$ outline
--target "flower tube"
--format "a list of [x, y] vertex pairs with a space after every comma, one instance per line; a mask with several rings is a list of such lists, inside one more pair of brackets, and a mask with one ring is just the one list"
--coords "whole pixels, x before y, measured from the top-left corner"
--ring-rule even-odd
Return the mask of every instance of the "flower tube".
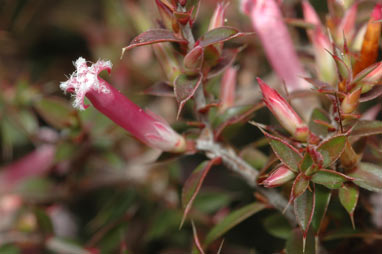
[[86, 96], [95, 108], [117, 124], [129, 132], [138, 139], [149, 146], [165, 151], [178, 152], [183, 152], [185, 149], [185, 141], [183, 137], [178, 134], [161, 118], [151, 113], [146, 112], [128, 99], [117, 90], [105, 81], [101, 79], [98, 75], [101, 71], [106, 70], [110, 73], [112, 65], [110, 61], [98, 61], [89, 67], [85, 59], [81, 57], [74, 63], [76, 70], [70, 77], [69, 80], [60, 84], [60, 88], [65, 91], [73, 93], [76, 97], [73, 103], [73, 107], [83, 110], [89, 106], [84, 104], [84, 97]]

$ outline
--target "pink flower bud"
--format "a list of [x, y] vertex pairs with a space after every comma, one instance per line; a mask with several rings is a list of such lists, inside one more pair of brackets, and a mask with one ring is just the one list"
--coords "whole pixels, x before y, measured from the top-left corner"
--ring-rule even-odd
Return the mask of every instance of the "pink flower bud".
[[233, 67], [231, 67], [226, 70], [224, 74], [221, 82], [220, 93], [220, 110], [223, 111], [228, 108], [233, 106], [235, 102], [235, 90], [236, 86], [237, 68]]
[[208, 30], [211, 30], [220, 27], [224, 26], [225, 18], [225, 13], [227, 6], [228, 8], [229, 3], [228, 2], [226, 3], [218, 3], [210, 22]]
[[356, 27], [355, 26], [356, 19], [358, 8], [358, 3], [356, 3], [350, 7], [345, 13], [345, 14], [340, 23], [337, 30], [337, 36], [336, 34], [338, 44], [343, 44], [344, 40], [344, 36], [346, 37], [345, 38], [348, 43], [351, 42], [354, 36]]
[[382, 79], [382, 62], [379, 62], [373, 71], [372, 71], [364, 78], [363, 78], [361, 82], [364, 83], [365, 83], [365, 85], [373, 86], [379, 84], [381, 84], [380, 83]]
[[281, 166], [272, 172], [272, 174], [261, 183], [265, 186], [263, 187], [270, 188], [277, 187], [286, 183], [295, 178], [295, 173], [293, 172], [285, 166]]
[[52, 145], [42, 145], [35, 150], [25, 156], [14, 162], [4, 167], [1, 171], [0, 183], [0, 187], [6, 190], [10, 188], [14, 184], [25, 179], [33, 176], [37, 176], [46, 173], [53, 166], [56, 148]]
[[181, 152], [185, 150], [185, 141], [183, 137], [178, 134], [162, 119], [158, 116], [146, 112], [128, 99], [117, 90], [105, 81], [101, 79], [98, 75], [101, 71], [106, 70], [110, 72], [112, 66], [110, 61], [100, 61], [88, 67], [85, 59], [80, 57], [75, 63], [76, 70], [67, 81], [60, 84], [62, 90], [74, 93], [75, 97], [73, 106], [82, 110], [88, 106], [83, 103], [84, 95], [89, 99], [95, 108], [147, 145], [164, 151]]
[[260, 78], [256, 78], [259, 84], [262, 92], [264, 101], [269, 109], [278, 120], [283, 127], [291, 134], [292, 134], [294, 138], [300, 141], [306, 141], [308, 137], [309, 131], [307, 126], [284, 98], [280, 96], [278, 92], [270, 87], [264, 82]]
[[243, 0], [241, 4], [242, 9], [250, 18], [255, 31], [261, 41], [268, 59], [273, 68], [276, 72], [281, 80], [285, 82], [290, 91], [311, 88], [310, 84], [300, 77], [307, 76], [300, 63], [293, 45], [292, 40], [285, 24], [280, 10], [275, 0]]

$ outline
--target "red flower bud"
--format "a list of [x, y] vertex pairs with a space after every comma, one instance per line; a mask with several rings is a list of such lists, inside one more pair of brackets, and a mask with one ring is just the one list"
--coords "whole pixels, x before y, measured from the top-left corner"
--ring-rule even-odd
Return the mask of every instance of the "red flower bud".
[[73, 106], [82, 110], [88, 106], [83, 103], [84, 95], [90, 100], [94, 107], [117, 124], [128, 131], [138, 139], [150, 146], [165, 151], [180, 152], [185, 150], [185, 141], [183, 137], [178, 134], [161, 118], [151, 113], [146, 112], [128, 99], [117, 90], [105, 81], [101, 79], [98, 75], [101, 71], [106, 70], [110, 72], [112, 66], [110, 61], [99, 61], [88, 68], [86, 60], [80, 57], [75, 63], [76, 71], [71, 76], [69, 80], [60, 84], [61, 89], [75, 94], [75, 98]]
[[278, 92], [270, 87], [264, 82], [260, 78], [256, 78], [259, 84], [262, 92], [264, 101], [269, 109], [278, 120], [283, 127], [295, 138], [300, 141], [306, 141], [308, 137], [309, 131], [308, 127], [290, 105], [284, 98], [280, 96]]
[[295, 178], [295, 173], [293, 172], [285, 166], [281, 166], [272, 172], [272, 174], [261, 183], [267, 188], [270, 188], [277, 187], [285, 183], [286, 183]]

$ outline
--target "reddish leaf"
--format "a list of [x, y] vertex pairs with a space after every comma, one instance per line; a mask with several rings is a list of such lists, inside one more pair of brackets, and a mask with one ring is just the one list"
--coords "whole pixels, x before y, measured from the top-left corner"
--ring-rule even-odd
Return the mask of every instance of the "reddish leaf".
[[361, 95], [359, 102], [366, 102], [372, 100], [381, 96], [382, 94], [382, 86], [378, 85], [379, 86], [376, 86], [369, 91]]
[[211, 30], [206, 33], [200, 38], [199, 39], [197, 43], [199, 43], [198, 45], [202, 47], [206, 47], [213, 44], [220, 42], [222, 42], [243, 36], [251, 35], [254, 33], [247, 33], [239, 32], [239, 30], [235, 28], [231, 27], [226, 27], [222, 26], [224, 27], [219, 27]]
[[318, 234], [320, 230], [321, 225], [326, 213], [331, 197], [331, 190], [320, 185], [315, 185], [314, 191], [315, 193], [315, 206], [314, 213], [311, 224], [312, 224], [312, 227], [316, 234]]
[[221, 157], [217, 157], [209, 161], [206, 161], [199, 165], [193, 172], [189, 178], [188, 178], [183, 187], [182, 194], [182, 204], [184, 211], [183, 217], [180, 226], [181, 228], [186, 218], [199, 191], [206, 176], [213, 165], [216, 165], [221, 163]]
[[144, 90], [143, 93], [147, 95], [161, 96], [170, 97], [175, 97], [173, 89], [168, 83], [164, 82], [157, 82], [152, 86]]
[[333, 164], [341, 155], [345, 147], [346, 141], [347, 139], [345, 135], [340, 135], [332, 137], [331, 138], [323, 142], [318, 146], [317, 151], [321, 153], [323, 157], [323, 163], [322, 167], [326, 168], [327, 167]]
[[307, 179], [306, 178], [303, 173], [300, 173], [296, 178], [292, 186], [292, 188], [289, 203], [293, 201], [305, 192], [309, 185], [309, 180]]
[[294, 209], [297, 221], [304, 232], [303, 237], [306, 238], [307, 233], [309, 229], [309, 227], [313, 217], [315, 206], [315, 193], [310, 191], [305, 191], [304, 193], [295, 199], [294, 204]]
[[196, 90], [200, 84], [202, 80], [202, 75], [199, 74], [194, 76], [188, 76], [184, 74], [182, 74], [178, 76], [174, 82], [174, 90], [176, 98], [179, 103], [177, 118], [179, 118], [179, 116], [183, 108], [185, 103], [193, 96]]
[[359, 191], [358, 187], [353, 184], [344, 184], [342, 188], [339, 189], [339, 198], [342, 205], [347, 211], [349, 214], [353, 227], [354, 228], [355, 228], [354, 217], [354, 211], [357, 204], [358, 203]]
[[200, 71], [200, 69], [203, 63], [204, 54], [204, 50], [202, 47], [198, 46], [196, 46], [190, 51], [188, 53], [184, 58], [183, 62], [184, 66], [188, 72], [191, 72]]
[[357, 185], [361, 187], [371, 191], [382, 192], [382, 168], [379, 166], [369, 163], [360, 163], [356, 169], [348, 175], [355, 178], [353, 182]]
[[142, 33], [133, 39], [128, 46], [123, 48], [122, 51], [122, 55], [123, 57], [125, 51], [135, 47], [152, 44], [156, 43], [167, 42], [175, 42], [185, 44], [189, 43], [188, 42], [188, 41], [182, 38], [176, 37], [173, 32], [166, 29], [153, 29]]
[[239, 51], [238, 49], [224, 49], [217, 64], [209, 70], [208, 77], [209, 78], [215, 77], [216, 76], [220, 74], [224, 71], [230, 66], [232, 65]]
[[263, 131], [263, 134], [269, 139], [269, 143], [271, 146], [275, 154], [280, 160], [282, 162], [289, 168], [294, 172], [298, 172], [299, 164], [302, 158], [303, 158], [299, 151], [288, 143], [280, 138], [272, 135]]
[[382, 121], [373, 121], [365, 120], [361, 120], [357, 122], [354, 127], [350, 134], [350, 136], [361, 137], [373, 135], [382, 134]]

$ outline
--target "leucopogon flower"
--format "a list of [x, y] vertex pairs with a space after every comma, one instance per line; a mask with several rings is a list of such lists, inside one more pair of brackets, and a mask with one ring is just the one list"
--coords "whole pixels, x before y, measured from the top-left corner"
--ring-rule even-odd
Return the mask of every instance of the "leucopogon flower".
[[138, 106], [132, 102], [116, 89], [98, 76], [101, 71], [106, 70], [110, 73], [112, 66], [111, 61], [104, 61], [100, 60], [88, 67], [87, 61], [81, 57], [74, 62], [76, 70], [67, 81], [61, 83], [60, 87], [63, 91], [73, 93], [75, 98], [72, 105], [82, 111], [89, 106], [84, 104], [84, 98], [87, 97], [95, 108], [117, 124], [129, 132], [138, 139], [149, 146], [155, 148], [165, 151], [176, 152], [183, 152], [186, 147], [186, 143], [183, 137], [174, 131], [164, 119], [150, 112], [146, 112]]

